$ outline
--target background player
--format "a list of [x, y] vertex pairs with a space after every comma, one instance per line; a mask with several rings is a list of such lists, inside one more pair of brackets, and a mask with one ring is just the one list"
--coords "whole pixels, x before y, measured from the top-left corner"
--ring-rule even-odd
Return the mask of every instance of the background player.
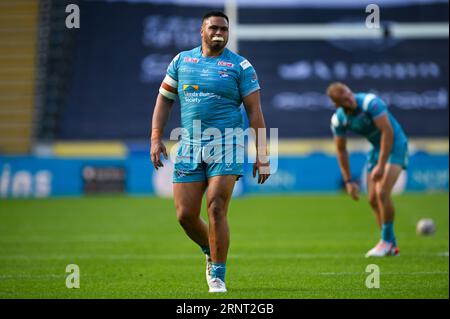
[[[228, 17], [221, 12], [209, 12], [203, 18], [201, 29], [202, 45], [191, 50], [182, 52], [176, 56], [168, 67], [167, 74], [161, 85], [153, 114], [151, 144], [151, 158], [156, 170], [163, 165], [159, 156], [162, 152], [167, 159], [166, 149], [161, 140], [162, 131], [167, 121], [173, 102], [178, 94], [180, 100], [182, 127], [189, 132], [189, 137], [182, 136], [176, 162], [173, 180], [174, 196], [178, 220], [189, 237], [200, 246], [207, 258], [207, 279], [210, 292], [226, 292], [225, 281], [226, 262], [229, 244], [229, 230], [226, 216], [229, 203], [236, 180], [243, 174], [243, 164], [235, 160], [231, 163], [224, 163], [225, 153], [213, 154], [214, 161], [208, 160], [210, 153], [210, 140], [199, 138], [193, 135], [195, 121], [201, 121], [202, 132], [209, 128], [216, 128], [222, 133], [222, 146], [225, 141], [225, 128], [242, 128], [243, 122], [239, 107], [243, 101], [252, 128], [256, 130], [256, 144], [264, 146], [258, 149], [258, 155], [253, 171], [253, 177], [258, 172], [258, 183], [264, 183], [269, 176], [268, 163], [260, 156], [265, 156], [265, 138], [258, 135], [257, 128], [266, 128], [260, 104], [260, 88], [254, 68], [247, 60], [225, 48], [228, 40]], [[200, 216], [201, 202], [206, 190], [206, 195], [209, 226]], [[243, 146], [234, 141], [233, 154], [243, 150]]]
[[327, 90], [327, 94], [337, 107], [337, 111], [332, 115], [331, 125], [337, 150], [339, 164], [348, 194], [355, 200], [359, 199], [359, 187], [351, 178], [349, 158], [346, 146], [345, 132], [349, 130], [366, 137], [373, 147], [368, 156], [368, 175], [367, 182], [369, 202], [376, 218], [377, 223], [381, 230], [381, 239], [377, 245], [367, 253], [365, 257], [380, 257], [392, 255], [398, 255], [399, 251], [394, 231], [394, 208], [391, 197], [391, 191], [402, 170], [407, 167], [408, 155], [408, 143], [407, 138], [401, 127], [394, 117], [390, 114], [384, 102], [374, 94], [360, 93], [354, 94], [345, 84], [337, 82], [331, 84]]

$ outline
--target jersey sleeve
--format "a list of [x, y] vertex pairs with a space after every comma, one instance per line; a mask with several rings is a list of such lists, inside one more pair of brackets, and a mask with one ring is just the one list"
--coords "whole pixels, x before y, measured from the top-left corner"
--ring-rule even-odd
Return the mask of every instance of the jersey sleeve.
[[386, 114], [387, 110], [387, 107], [383, 100], [372, 94], [368, 94], [364, 100], [363, 105], [363, 110], [371, 115], [372, 118], [374, 119]]
[[340, 119], [337, 113], [334, 113], [331, 119], [331, 130], [334, 136], [345, 136], [346, 134], [346, 127], [342, 120]]
[[171, 61], [167, 69], [166, 75], [163, 81], [160, 86], [159, 93], [165, 97], [170, 100], [175, 100], [177, 96], [178, 92], [178, 65], [180, 53]]
[[171, 77], [173, 80], [178, 81], [178, 63], [180, 59], [180, 54], [176, 55], [178, 56], [175, 56], [169, 65], [167, 69], [167, 75]]
[[248, 60], [243, 60], [240, 64], [241, 69], [239, 79], [239, 89], [241, 97], [243, 98], [260, 89], [258, 78], [255, 70]]

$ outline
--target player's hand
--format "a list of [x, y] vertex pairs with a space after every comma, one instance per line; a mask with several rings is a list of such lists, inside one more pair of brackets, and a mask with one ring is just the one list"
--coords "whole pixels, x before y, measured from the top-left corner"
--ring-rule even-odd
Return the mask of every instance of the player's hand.
[[356, 183], [352, 182], [348, 182], [347, 184], [346, 182], [346, 187], [347, 193], [351, 196], [353, 200], [359, 200], [359, 187]]
[[256, 177], [256, 173], [258, 173], [258, 184], [262, 184], [269, 178], [270, 174], [270, 167], [269, 163], [262, 163], [258, 160], [254, 163], [253, 168], [253, 175], [254, 179]]
[[384, 174], [384, 165], [377, 164], [372, 171], [371, 176], [373, 182], [377, 182], [381, 180]]
[[168, 159], [168, 157], [165, 145], [163, 144], [161, 140], [157, 139], [151, 141], [151, 152], [150, 150], [151, 160], [155, 168], [157, 171], [159, 167], [163, 167], [164, 166], [161, 160], [161, 153], [163, 154], [165, 159]]

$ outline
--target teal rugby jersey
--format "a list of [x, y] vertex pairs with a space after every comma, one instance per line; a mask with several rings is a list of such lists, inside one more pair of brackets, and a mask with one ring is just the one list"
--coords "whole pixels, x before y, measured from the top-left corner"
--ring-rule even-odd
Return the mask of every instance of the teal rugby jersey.
[[[225, 140], [225, 128], [243, 128], [243, 121], [240, 107], [244, 97], [260, 89], [259, 83], [255, 70], [248, 60], [225, 48], [221, 55], [217, 57], [203, 57], [200, 46], [191, 50], [179, 53], [172, 61], [167, 70], [167, 76], [174, 80], [181, 107], [181, 124], [183, 128], [188, 130], [191, 138], [190, 142], [197, 145], [209, 142], [211, 138], [200, 140], [197, 136], [193, 136], [193, 129], [194, 121], [201, 121], [201, 132], [209, 128], [216, 128], [222, 133], [222, 144]], [[182, 140], [188, 142], [187, 138], [183, 135]]]
[[394, 140], [393, 149], [402, 145], [407, 142], [407, 138], [399, 123], [397, 121], [388, 110], [386, 105], [380, 98], [373, 94], [363, 93], [355, 93], [355, 99], [357, 104], [357, 108], [353, 114], [349, 115], [345, 113], [342, 107], [338, 108], [331, 118], [331, 127], [332, 131], [335, 136], [345, 136], [347, 130], [349, 130], [365, 137], [376, 149], [380, 149], [381, 132], [376, 126], [373, 120], [383, 115], [387, 114], [394, 133]]

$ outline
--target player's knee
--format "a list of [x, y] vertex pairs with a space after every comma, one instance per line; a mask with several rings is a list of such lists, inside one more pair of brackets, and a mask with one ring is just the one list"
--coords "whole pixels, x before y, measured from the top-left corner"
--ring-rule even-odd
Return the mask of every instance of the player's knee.
[[194, 221], [194, 217], [192, 213], [187, 209], [183, 207], [177, 207], [177, 219], [181, 226], [182, 225], [184, 227], [189, 226]]
[[211, 222], [218, 222], [224, 218], [225, 216], [225, 201], [220, 198], [215, 198], [210, 201], [210, 202], [208, 206], [208, 214]]
[[377, 200], [384, 202], [384, 201], [388, 199], [389, 194], [383, 186], [377, 188], [376, 193]]
[[372, 208], [377, 208], [378, 206], [378, 200], [376, 194], [372, 194], [374, 195], [369, 196], [369, 203]]

